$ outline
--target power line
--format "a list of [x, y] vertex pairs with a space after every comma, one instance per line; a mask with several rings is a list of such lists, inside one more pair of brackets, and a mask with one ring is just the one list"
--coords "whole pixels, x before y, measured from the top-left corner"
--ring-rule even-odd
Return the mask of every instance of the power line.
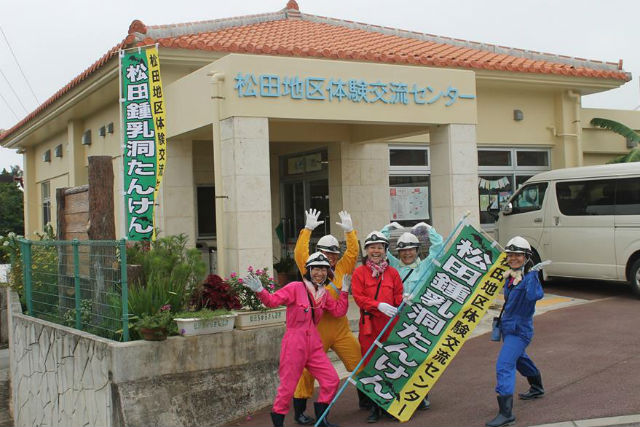
[[9, 86], [11, 90], [17, 99], [19, 103], [22, 107], [24, 109], [25, 113], [28, 113], [27, 109], [25, 107], [20, 99], [20, 98], [16, 92], [4, 73], [0, 68], [0, 74], [2, 75]]
[[12, 109], [10, 105], [1, 93], [0, 94], [0, 98], [4, 101], [8, 108], [13, 114], [15, 116], [16, 120], [19, 120], [19, 118], [13, 109]]
[[8, 40], [8, 39], [1, 26], [0, 27], [0, 32], [1, 32], [8, 47], [22, 75], [37, 103], [40, 104], [40, 102], [37, 97], [28, 80], [22, 68], [19, 63], [15, 54]]

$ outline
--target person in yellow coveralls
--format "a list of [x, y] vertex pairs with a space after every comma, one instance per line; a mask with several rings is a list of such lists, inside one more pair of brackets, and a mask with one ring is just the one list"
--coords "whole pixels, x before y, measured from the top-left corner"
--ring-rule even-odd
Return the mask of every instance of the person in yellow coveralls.
[[[342, 288], [342, 279], [345, 274], [351, 274], [354, 270], [359, 252], [359, 246], [356, 232], [353, 228], [351, 216], [345, 211], [340, 211], [339, 215], [341, 222], [335, 223], [344, 230], [346, 238], [346, 251], [340, 259], [340, 248], [338, 240], [333, 235], [325, 235], [318, 242], [315, 250], [321, 252], [328, 258], [334, 273], [334, 279], [326, 288], [333, 299], [338, 299]], [[326, 311], [322, 316], [317, 326], [326, 353], [331, 348], [339, 357], [348, 371], [353, 371], [361, 358], [360, 345], [350, 329], [348, 320], [346, 316], [334, 317]], [[305, 212], [306, 219], [305, 228], [301, 230], [294, 251], [294, 257], [297, 265], [302, 275], [306, 273], [305, 263], [309, 255], [309, 248], [310, 238], [313, 230], [325, 221], [318, 221], [320, 211], [311, 209]], [[293, 402], [296, 423], [303, 425], [311, 425], [315, 423], [314, 419], [305, 414], [307, 399], [312, 396], [314, 389], [314, 379], [305, 368], [295, 391]]]

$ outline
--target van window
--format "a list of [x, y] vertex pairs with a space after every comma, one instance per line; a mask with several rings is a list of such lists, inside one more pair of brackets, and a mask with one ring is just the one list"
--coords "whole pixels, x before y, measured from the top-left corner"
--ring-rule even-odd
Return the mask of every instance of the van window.
[[615, 205], [615, 180], [607, 180], [578, 181], [574, 182], [558, 182], [556, 185], [556, 192], [559, 208], [562, 214], [569, 216], [610, 215], [614, 215]]
[[630, 178], [626, 179], [620, 179], [616, 180], [616, 206], [615, 211], [616, 215], [640, 215], [640, 178]]
[[537, 183], [533, 184], [527, 185], [520, 189], [511, 201], [512, 203], [512, 213], [521, 213], [535, 211], [541, 209], [548, 183]]

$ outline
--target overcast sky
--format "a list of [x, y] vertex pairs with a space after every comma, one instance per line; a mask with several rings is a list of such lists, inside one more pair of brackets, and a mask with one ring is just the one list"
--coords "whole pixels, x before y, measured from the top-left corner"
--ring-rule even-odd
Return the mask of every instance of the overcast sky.
[[[583, 106], [622, 109], [634, 109], [640, 105], [638, 77], [640, 70], [640, 52], [638, 22], [640, 15], [640, 0], [553, 0], [516, 2], [507, 0], [299, 0], [300, 11], [306, 13], [525, 49], [613, 62], [623, 59], [624, 70], [632, 73], [634, 79], [619, 89], [583, 98]], [[277, 11], [286, 6], [287, 0], [192, 0], [181, 2], [174, 0], [113, 0], [106, 2], [79, 0], [23, 0], [1, 2], [0, 24], [34, 92], [35, 97], [25, 82], [1, 33], [0, 40], [0, 128], [10, 128], [85, 69], [125, 37], [130, 23], [136, 18], [148, 25], [179, 23]], [[21, 157], [12, 150], [0, 148], [0, 170], [13, 164], [22, 164]]]

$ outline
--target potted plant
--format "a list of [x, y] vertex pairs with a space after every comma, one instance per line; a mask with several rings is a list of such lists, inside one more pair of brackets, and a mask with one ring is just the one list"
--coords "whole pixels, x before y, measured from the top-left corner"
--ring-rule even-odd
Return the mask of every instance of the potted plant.
[[231, 331], [234, 326], [236, 314], [226, 309], [210, 310], [205, 308], [197, 311], [191, 311], [179, 313], [174, 317], [176, 323], [180, 334], [186, 336], [224, 332]]
[[275, 263], [274, 264], [274, 268], [277, 273], [278, 282], [279, 288], [285, 285], [291, 280], [291, 276], [295, 274], [296, 264], [294, 259], [287, 254]]
[[[245, 330], [259, 327], [276, 325], [284, 323], [285, 317], [286, 307], [280, 307], [273, 309], [267, 309], [260, 301], [255, 292], [243, 286], [243, 279], [236, 273], [231, 273], [230, 277], [226, 281], [237, 294], [243, 309], [242, 311], [237, 311], [236, 328]], [[272, 292], [276, 289], [276, 283], [273, 277], [269, 276], [267, 268], [254, 270], [250, 265], [247, 271], [254, 274], [260, 279], [265, 290]]]
[[171, 305], [162, 306], [159, 311], [154, 314], [145, 314], [136, 322], [135, 327], [144, 340], [151, 341], [161, 341], [166, 339], [168, 335], [170, 326], [173, 320], [173, 316], [171, 313]]
[[[128, 299], [129, 312], [132, 317], [132, 330], [141, 331], [137, 324], [147, 318], [149, 323], [162, 311], [161, 307], [168, 307], [174, 314], [185, 310], [194, 291], [200, 284], [204, 276], [205, 266], [199, 250], [186, 248], [188, 239], [185, 234], [164, 237], [152, 242], [139, 242], [127, 248], [127, 259], [128, 263], [142, 266], [142, 271], [136, 283], [132, 283], [129, 288]], [[168, 331], [172, 334], [177, 334], [175, 323], [169, 321]]]

